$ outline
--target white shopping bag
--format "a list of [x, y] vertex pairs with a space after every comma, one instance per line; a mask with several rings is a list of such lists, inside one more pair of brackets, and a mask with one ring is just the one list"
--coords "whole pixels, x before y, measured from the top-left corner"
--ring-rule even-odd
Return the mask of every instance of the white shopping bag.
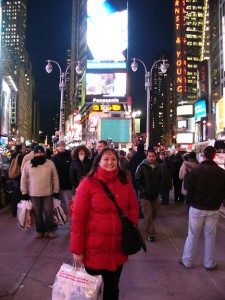
[[79, 268], [74, 267], [64, 263], [63, 264], [57, 274], [55, 280], [53, 287], [52, 294], [52, 300], [99, 300], [101, 296], [100, 295], [102, 283], [102, 275], [92, 276], [87, 273], [83, 267]]
[[17, 213], [18, 225], [19, 225], [21, 229], [29, 229], [32, 225], [33, 221], [32, 220], [33, 216], [32, 215], [32, 202], [29, 200], [21, 200], [17, 205]]
[[61, 201], [58, 199], [53, 198], [54, 210], [54, 223], [58, 225], [63, 225], [67, 224], [68, 220], [68, 217], [65, 212], [61, 205]]

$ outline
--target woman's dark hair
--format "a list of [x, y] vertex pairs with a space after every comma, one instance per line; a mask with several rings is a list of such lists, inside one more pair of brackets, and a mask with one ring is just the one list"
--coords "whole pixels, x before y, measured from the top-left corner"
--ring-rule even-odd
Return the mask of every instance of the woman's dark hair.
[[91, 153], [89, 149], [84, 145], [81, 145], [77, 146], [77, 147], [73, 149], [72, 154], [72, 159], [78, 159], [78, 154], [80, 150], [83, 150], [85, 153], [85, 157], [89, 158], [91, 157]]
[[97, 155], [94, 161], [91, 169], [87, 176], [88, 177], [92, 177], [97, 170], [99, 165], [100, 160], [101, 160], [103, 155], [107, 152], [109, 151], [116, 155], [117, 161], [118, 172], [119, 180], [122, 182], [120, 183], [127, 184], [128, 182], [127, 177], [125, 171], [122, 170], [119, 165], [119, 158], [117, 152], [112, 148], [106, 147]]

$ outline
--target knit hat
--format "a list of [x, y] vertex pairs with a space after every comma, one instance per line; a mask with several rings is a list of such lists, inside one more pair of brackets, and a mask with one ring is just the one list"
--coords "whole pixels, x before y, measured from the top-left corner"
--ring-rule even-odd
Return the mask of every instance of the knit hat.
[[60, 146], [61, 145], [65, 147], [66, 145], [64, 141], [62, 140], [61, 140], [57, 142], [57, 146]]
[[34, 154], [39, 153], [45, 153], [45, 151], [43, 147], [44, 146], [40, 146], [38, 145], [34, 147]]

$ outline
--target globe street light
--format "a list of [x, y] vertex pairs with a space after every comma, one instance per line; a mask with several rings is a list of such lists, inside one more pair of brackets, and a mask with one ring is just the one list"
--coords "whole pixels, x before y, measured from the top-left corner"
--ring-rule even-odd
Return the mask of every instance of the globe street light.
[[136, 72], [138, 68], [138, 65], [136, 61], [137, 61], [141, 62], [144, 67], [145, 73], [145, 88], [147, 91], [147, 110], [146, 129], [146, 147], [147, 151], [149, 147], [150, 131], [150, 99], [152, 87], [152, 73], [153, 69], [157, 63], [162, 62], [160, 68], [162, 72], [162, 73], [166, 73], [167, 70], [166, 61], [165, 59], [161, 59], [154, 62], [150, 71], [149, 73], [143, 61], [139, 59], [135, 58], [132, 58], [133, 63], [132, 61], [131, 67], [134, 72]]
[[68, 70], [71, 66], [72, 65], [76, 64], [76, 65], [75, 69], [77, 74], [81, 74], [82, 72], [81, 65], [79, 61], [77, 62], [73, 62], [67, 66], [66, 71], [64, 72], [62, 72], [62, 70], [58, 62], [51, 60], [47, 60], [48, 63], [45, 68], [47, 73], [51, 73], [53, 69], [53, 68], [51, 63], [55, 63], [58, 67], [60, 72], [60, 76], [59, 89], [61, 91], [60, 106], [60, 112], [59, 131], [59, 140], [63, 140], [64, 138], [63, 130], [62, 125], [63, 104], [63, 101], [64, 91], [66, 87], [66, 79]]

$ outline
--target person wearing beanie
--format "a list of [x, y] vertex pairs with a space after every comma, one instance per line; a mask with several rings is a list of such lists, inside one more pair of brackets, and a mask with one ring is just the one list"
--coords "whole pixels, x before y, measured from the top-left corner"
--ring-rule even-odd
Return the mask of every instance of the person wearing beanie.
[[58, 175], [59, 179], [60, 193], [59, 197], [61, 201], [61, 204], [64, 210], [68, 217], [69, 211], [69, 203], [72, 199], [72, 186], [69, 175], [69, 171], [72, 160], [71, 154], [70, 151], [66, 150], [66, 145], [64, 141], [58, 141], [57, 144], [57, 154], [53, 155], [51, 159], [55, 165]]
[[43, 238], [46, 233], [49, 238], [55, 238], [55, 226], [53, 222], [53, 197], [58, 199], [59, 191], [59, 181], [57, 171], [54, 164], [51, 160], [46, 159], [45, 154], [45, 149], [41, 146], [37, 145], [34, 149], [34, 157], [29, 161], [25, 163], [21, 178], [21, 185], [22, 199], [26, 200], [31, 199], [33, 205], [36, 227], [36, 238]]

